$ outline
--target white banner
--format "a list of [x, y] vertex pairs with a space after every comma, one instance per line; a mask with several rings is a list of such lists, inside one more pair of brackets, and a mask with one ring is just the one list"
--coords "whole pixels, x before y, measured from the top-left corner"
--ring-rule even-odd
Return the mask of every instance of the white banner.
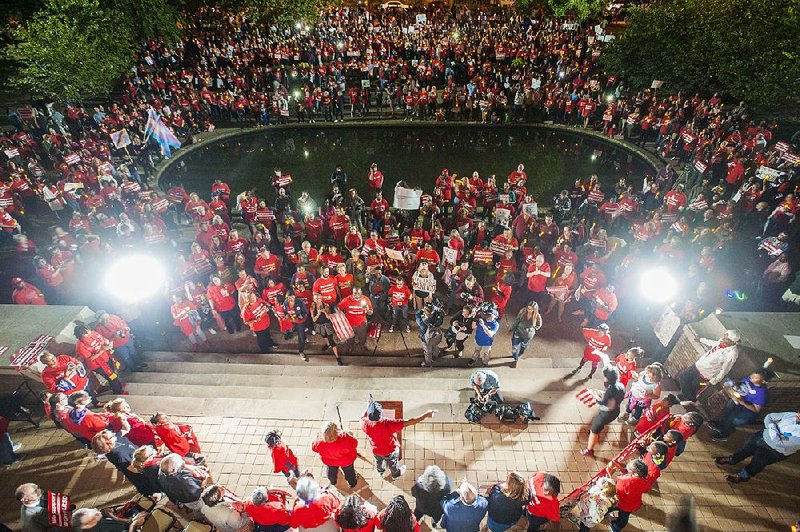
[[395, 188], [393, 206], [395, 208], [407, 210], [416, 210], [420, 208], [421, 198], [423, 192], [419, 189], [412, 189], [396, 186]]
[[769, 181], [775, 181], [779, 175], [783, 173], [782, 171], [765, 166], [761, 165], [756, 172], [756, 177]]

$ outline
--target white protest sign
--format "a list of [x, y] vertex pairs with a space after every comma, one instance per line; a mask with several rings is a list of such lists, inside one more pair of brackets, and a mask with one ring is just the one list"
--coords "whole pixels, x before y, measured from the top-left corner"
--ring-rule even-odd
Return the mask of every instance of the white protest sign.
[[416, 210], [420, 208], [422, 190], [418, 189], [411, 189], [399, 186], [396, 186], [394, 194], [393, 207], [395, 208], [407, 210]]

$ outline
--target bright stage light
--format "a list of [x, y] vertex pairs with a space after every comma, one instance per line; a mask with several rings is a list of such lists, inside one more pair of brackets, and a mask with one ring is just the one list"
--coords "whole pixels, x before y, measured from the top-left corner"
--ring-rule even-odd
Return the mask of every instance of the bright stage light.
[[155, 257], [148, 255], [130, 255], [121, 258], [111, 265], [106, 274], [104, 281], [105, 288], [109, 294], [127, 302], [134, 303], [143, 301], [156, 294], [163, 286], [166, 280], [165, 270], [161, 262]]
[[654, 302], [668, 303], [672, 301], [677, 293], [677, 283], [675, 279], [666, 268], [653, 268], [643, 272], [640, 279], [640, 291], [645, 298]]

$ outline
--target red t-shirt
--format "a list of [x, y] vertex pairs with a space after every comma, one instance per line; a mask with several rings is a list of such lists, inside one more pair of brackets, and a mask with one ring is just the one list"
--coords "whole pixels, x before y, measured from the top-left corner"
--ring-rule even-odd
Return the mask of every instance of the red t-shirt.
[[629, 474], [625, 474], [616, 478], [616, 493], [618, 500], [618, 508], [626, 512], [634, 512], [640, 508], [642, 504], [642, 497], [650, 488], [650, 483], [647, 478], [642, 478]]
[[298, 467], [298, 461], [292, 450], [284, 443], [280, 441], [277, 445], [270, 449], [274, 467], [273, 472], [276, 473], [285, 472]]
[[320, 455], [323, 464], [330, 466], [348, 466], [353, 464], [357, 457], [357, 451], [358, 441], [355, 437], [348, 433], [340, 431], [337, 439], [333, 442], [327, 442], [319, 435], [316, 437], [311, 446], [312, 451]]
[[551, 521], [559, 521], [560, 515], [560, 509], [558, 497], [553, 495], [548, 495], [544, 493], [544, 481], [546, 473], [542, 472], [538, 472], [528, 480], [528, 488], [531, 493], [535, 493], [536, 497], [531, 500], [526, 507], [527, 511], [534, 516], [543, 517]]
[[314, 282], [313, 291], [315, 293], [320, 293], [322, 297], [322, 302], [330, 304], [336, 302], [337, 298], [337, 283], [335, 277], [329, 277], [327, 278], [319, 278]]
[[351, 295], [339, 303], [338, 308], [344, 311], [349, 322], [352, 327], [357, 327], [365, 325], [368, 311], [373, 308], [369, 299], [363, 296], [357, 300]]
[[[41, 377], [43, 383], [49, 391], [53, 393], [60, 392], [68, 394], [85, 389], [88, 381], [87, 371], [84, 365], [78, 360], [68, 355], [60, 355], [56, 357], [56, 367], [46, 367], [42, 370]], [[70, 361], [76, 366], [76, 370], [69, 378], [65, 378], [64, 373]]]
[[255, 302], [246, 306], [243, 312], [243, 320], [248, 324], [252, 331], [257, 332], [267, 329], [270, 325], [269, 308], [265, 301], [259, 298], [256, 298]]
[[330, 493], [325, 493], [317, 499], [307, 504], [300, 503], [293, 509], [290, 520], [290, 526], [293, 528], [314, 528], [320, 526], [335, 516], [336, 510], [340, 507], [341, 503], [337, 497]]
[[411, 292], [407, 286], [398, 287], [397, 285], [393, 285], [388, 292], [391, 304], [391, 306], [396, 307], [401, 307], [408, 304], [411, 296]]
[[207, 296], [215, 311], [222, 312], [229, 311], [235, 307], [236, 302], [232, 295], [235, 291], [234, 285], [230, 283], [224, 283], [219, 286], [213, 284], [208, 287], [207, 292]]
[[253, 520], [256, 524], [268, 526], [271, 525], [289, 525], [291, 517], [289, 512], [284, 503], [277, 501], [271, 501], [261, 505], [255, 505], [248, 500], [245, 504], [245, 511]]
[[374, 454], [380, 456], [386, 456], [394, 452], [399, 447], [399, 442], [397, 434], [404, 428], [404, 422], [400, 419], [391, 419], [383, 418], [377, 421], [371, 421], [365, 414], [361, 419], [362, 425], [362, 429], [366, 434], [370, 442]]

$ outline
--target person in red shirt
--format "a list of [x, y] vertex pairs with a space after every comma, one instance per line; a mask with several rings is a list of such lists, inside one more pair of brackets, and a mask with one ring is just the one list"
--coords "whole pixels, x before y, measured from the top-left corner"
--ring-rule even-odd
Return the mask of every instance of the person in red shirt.
[[199, 443], [191, 426], [173, 423], [168, 416], [162, 412], [156, 412], [150, 420], [156, 435], [161, 439], [164, 445], [169, 452], [179, 454], [181, 457], [193, 459], [194, 463], [200, 465], [204, 460], [199, 454], [201, 450]]
[[274, 352], [275, 344], [271, 336], [270, 331], [269, 305], [263, 299], [259, 298], [253, 293], [248, 293], [245, 305], [242, 309], [242, 318], [245, 324], [255, 333], [260, 351], [262, 353], [270, 353]]
[[372, 315], [373, 311], [372, 303], [369, 298], [363, 295], [360, 287], [354, 287], [352, 295], [342, 300], [338, 305], [338, 309], [344, 311], [349, 323], [354, 331], [354, 338], [347, 343], [351, 343], [351, 352], [359, 349], [363, 351], [365, 346], [367, 334], [367, 316]]
[[147, 367], [147, 365], [141, 362], [136, 351], [132, 337], [130, 328], [126, 322], [118, 316], [100, 310], [95, 314], [98, 321], [96, 331], [112, 342], [115, 355], [121, 357], [128, 371], [138, 371]]
[[347, 497], [342, 505], [337, 511], [335, 518], [336, 523], [343, 532], [374, 532], [375, 528], [380, 523], [377, 518], [377, 508], [373, 505], [365, 501], [358, 495], [352, 495]]
[[291, 528], [300, 529], [314, 529], [330, 523], [330, 530], [336, 529], [333, 518], [341, 503], [339, 499], [333, 494], [321, 489], [316, 480], [310, 476], [304, 476], [299, 479], [295, 490], [297, 497], [291, 512], [290, 524]]
[[74, 334], [77, 340], [75, 350], [76, 354], [83, 360], [87, 368], [106, 379], [115, 395], [122, 395], [126, 394], [116, 372], [118, 364], [113, 357], [112, 345], [108, 340], [98, 333], [90, 330], [84, 325], [77, 325], [74, 330]]
[[98, 414], [88, 409], [92, 399], [86, 391], [80, 391], [69, 395], [68, 404], [72, 409], [67, 416], [68, 430], [77, 436], [86, 440], [91, 441], [94, 436], [108, 427], [108, 414]]
[[229, 334], [234, 334], [234, 330], [239, 333], [242, 328], [242, 321], [234, 294], [237, 293], [234, 285], [228, 282], [224, 284], [219, 275], [215, 274], [211, 277], [212, 283], [207, 290], [207, 297], [212, 309], [220, 314], [224, 321], [227, 330]]
[[610, 523], [612, 531], [618, 532], [627, 526], [631, 514], [641, 507], [643, 494], [649, 491], [651, 485], [648, 479], [649, 470], [647, 465], [642, 459], [633, 459], [625, 466], [615, 462], [610, 463], [607, 467], [607, 472], [609, 476], [613, 475], [614, 470], [625, 472], [616, 478], [616, 490], [618, 513], [618, 517]]
[[45, 366], [40, 375], [42, 382], [51, 393], [63, 393], [67, 395], [80, 391], [87, 391], [93, 399], [95, 405], [100, 403], [94, 396], [94, 391], [85, 366], [77, 359], [65, 354], [57, 356], [45, 350], [39, 357], [39, 361]]
[[551, 270], [550, 266], [545, 260], [544, 255], [540, 253], [536, 257], [533, 264], [528, 267], [527, 274], [527, 287], [531, 294], [531, 298], [538, 303], [541, 307], [544, 303], [547, 283], [551, 275]]
[[282, 490], [268, 489], [264, 487], [258, 487], [253, 492], [250, 497], [245, 503], [244, 509], [247, 514], [252, 519], [256, 526], [263, 530], [285, 531], [289, 529], [291, 515], [287, 505], [287, 501], [289, 494]]
[[299, 469], [297, 457], [294, 453], [281, 439], [281, 431], [275, 429], [268, 432], [265, 438], [265, 442], [269, 448], [273, 462], [273, 473], [281, 473], [288, 479], [299, 478]]
[[399, 478], [407, 468], [403, 465], [398, 465], [399, 459], [399, 440], [397, 434], [404, 428], [412, 426], [432, 417], [436, 414], [438, 410], [428, 410], [419, 416], [405, 420], [384, 418], [382, 414], [382, 405], [378, 402], [372, 401], [370, 397], [370, 403], [361, 418], [361, 426], [370, 443], [375, 460], [376, 470], [383, 475], [387, 466], [390, 470], [393, 478]]
[[641, 358], [644, 354], [644, 350], [640, 347], [631, 347], [625, 352], [618, 355], [615, 360], [615, 366], [619, 374], [619, 381], [623, 387], [627, 387], [628, 382], [633, 378], [638, 378], [636, 373], [637, 367], [637, 360]]
[[319, 293], [322, 297], [323, 303], [330, 304], [335, 304], [338, 299], [338, 287], [336, 279], [330, 276], [330, 270], [327, 266], [323, 265], [320, 270], [320, 278], [315, 281], [312, 290], [313, 293]]
[[530, 500], [526, 508], [528, 516], [528, 531], [539, 531], [541, 526], [550, 521], [558, 522], [560, 518], [560, 508], [558, 496], [560, 492], [561, 484], [559, 479], [554, 475], [543, 472], [536, 472], [528, 481], [528, 492], [530, 496]]
[[612, 340], [609, 325], [602, 323], [596, 328], [583, 328], [582, 332], [586, 342], [582, 358], [577, 368], [570, 373], [566, 378], [570, 378], [577, 374], [587, 362], [590, 362], [592, 368], [588, 376], [591, 379], [596, 371], [598, 366], [603, 360], [602, 355], [610, 348]]
[[382, 188], [384, 180], [384, 176], [378, 168], [377, 163], [372, 163], [368, 174], [369, 188], [372, 191], [380, 191]]
[[16, 277], [12, 279], [11, 283], [14, 289], [12, 295], [12, 300], [14, 304], [21, 305], [47, 305], [47, 304], [44, 294], [34, 285], [25, 281], [22, 278]]
[[202, 328], [201, 318], [198, 309], [198, 304], [193, 301], [185, 299], [180, 293], [173, 295], [173, 303], [170, 309], [173, 322], [190, 341], [193, 350], [197, 350], [198, 346], [198, 342], [202, 342], [203, 346], [207, 348], [210, 347], [208, 343], [207, 338]]
[[109, 415], [108, 422], [111, 430], [119, 435], [125, 437], [137, 446], [149, 445], [153, 446], [157, 445], [153, 428], [150, 424], [145, 422], [141, 417], [133, 413], [130, 406], [124, 398], [117, 398], [104, 405], [104, 408]]
[[670, 407], [679, 404], [679, 399], [673, 394], [669, 394], [668, 396], [658, 401], [654, 401], [645, 409], [636, 426], [635, 435], [637, 436], [648, 432], [659, 424], [669, 425], [669, 421]]
[[392, 322], [388, 331], [393, 333], [395, 325], [399, 325], [400, 327], [404, 327], [406, 333], [410, 332], [408, 320], [408, 305], [412, 295], [410, 290], [406, 285], [402, 277], [398, 277], [394, 285], [388, 290], [389, 298], [392, 314]]
[[588, 326], [595, 327], [600, 323], [607, 322], [618, 306], [618, 302], [614, 286], [609, 284], [595, 291], [591, 299], [591, 304], [593, 308], [592, 314], [584, 319], [581, 326], [584, 327]]
[[354, 465], [357, 455], [358, 440], [352, 434], [341, 429], [333, 422], [325, 422], [321, 432], [317, 434], [311, 445], [312, 451], [319, 454], [322, 462], [326, 467], [326, 476], [334, 487], [337, 483], [339, 469], [341, 469], [352, 491], [358, 483]]
[[269, 277], [279, 276], [280, 272], [280, 261], [278, 257], [272, 254], [266, 246], [260, 252], [258, 257], [256, 258], [254, 268], [255, 273], [263, 280]]

